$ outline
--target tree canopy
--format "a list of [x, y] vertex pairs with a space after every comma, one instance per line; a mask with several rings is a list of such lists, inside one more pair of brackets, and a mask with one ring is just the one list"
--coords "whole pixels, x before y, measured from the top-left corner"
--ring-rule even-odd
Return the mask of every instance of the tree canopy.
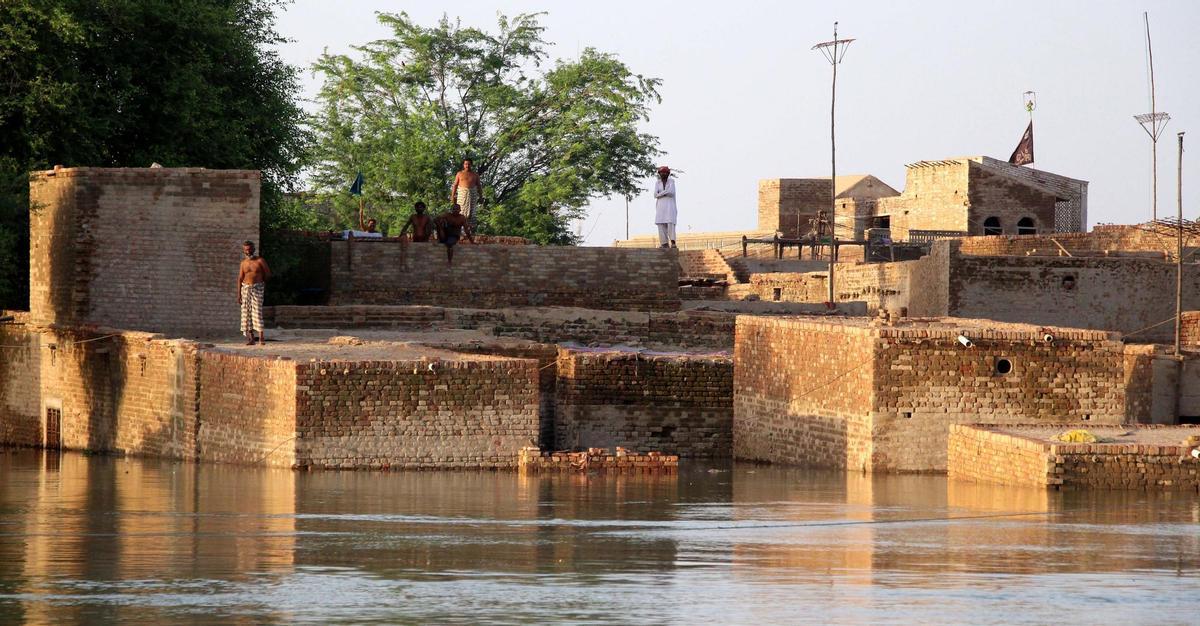
[[523, 236], [541, 243], [575, 243], [568, 227], [593, 197], [637, 194], [639, 180], [652, 173], [658, 139], [637, 130], [658, 97], [659, 80], [636, 74], [614, 56], [588, 47], [575, 59], [549, 62], [538, 13], [499, 18], [496, 32], [466, 27], [445, 17], [434, 27], [423, 27], [402, 14], [379, 14], [378, 20], [392, 29], [392, 37], [357, 47], [355, 56], [324, 54], [314, 68], [325, 76], [312, 129], [315, 136], [312, 181], [345, 222], [355, 222], [356, 202], [345, 192], [359, 170], [366, 175], [365, 199], [375, 216], [398, 227], [418, 199], [438, 211], [448, 207], [451, 183], [464, 158], [472, 158], [484, 189], [485, 204], [477, 218], [480, 232]]
[[295, 69], [283, 62], [271, 47], [282, 40], [274, 28], [274, 12], [285, 0], [67, 0], [5, 0], [0, 3], [0, 159], [0, 306], [25, 307], [27, 302], [28, 172], [58, 164], [69, 166], [145, 167], [156, 161], [166, 166], [262, 169], [264, 223], [283, 218], [278, 192], [293, 182], [301, 166], [306, 140]]

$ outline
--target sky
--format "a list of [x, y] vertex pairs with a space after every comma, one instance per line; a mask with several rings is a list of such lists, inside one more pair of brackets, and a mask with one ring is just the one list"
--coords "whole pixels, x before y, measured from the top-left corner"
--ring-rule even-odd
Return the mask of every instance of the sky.
[[[666, 154], [660, 160], [680, 172], [678, 179], [679, 232], [736, 231], [756, 228], [758, 179], [830, 175], [829, 122], [831, 65], [811, 45], [831, 39], [833, 23], [839, 21], [839, 37], [855, 38], [839, 68], [837, 92], [837, 169], [840, 174], [872, 174], [902, 191], [906, 163], [980, 154], [1007, 160], [1029, 121], [1021, 100], [1024, 91], [1036, 91], [1035, 168], [1089, 181], [1089, 225], [1149, 220], [1151, 200], [1150, 139], [1131, 116], [1150, 111], [1143, 10], [1150, 13], [1158, 110], [1172, 115], [1158, 142], [1158, 215], [1176, 215], [1177, 131], [1196, 130], [1184, 137], [1184, 217], [1200, 216], [1200, 40], [1200, 1], [1123, 1], [802, 1], [682, 2], [460, 1], [456, 3], [365, 0], [297, 0], [277, 19], [280, 32], [292, 40], [280, 48], [286, 61], [307, 69], [323, 52], [353, 54], [352, 47], [390, 34], [374, 20], [377, 12], [407, 12], [414, 20], [431, 26], [444, 14], [470, 25], [495, 31], [497, 15], [542, 12], [551, 58], [573, 58], [587, 46], [615, 54], [636, 73], [661, 78], [661, 100], [642, 129], [658, 137]], [[574, 226], [588, 245], [609, 245], [626, 233], [625, 200], [600, 198], [590, 204], [587, 218]], [[629, 233], [634, 236], [655, 233], [650, 178], [643, 193], [629, 203]], [[302, 82], [307, 99], [316, 95], [321, 79], [305, 69]]]

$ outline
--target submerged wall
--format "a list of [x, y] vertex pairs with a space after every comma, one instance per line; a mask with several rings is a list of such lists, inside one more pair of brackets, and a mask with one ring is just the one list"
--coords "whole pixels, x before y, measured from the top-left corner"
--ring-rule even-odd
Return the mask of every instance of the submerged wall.
[[657, 451], [685, 457], [730, 457], [732, 450], [732, 408], [733, 362], [729, 357], [674, 354], [640, 354], [633, 352], [606, 352], [559, 349], [554, 434], [554, 448], [561, 450], [619, 446], [635, 451]]

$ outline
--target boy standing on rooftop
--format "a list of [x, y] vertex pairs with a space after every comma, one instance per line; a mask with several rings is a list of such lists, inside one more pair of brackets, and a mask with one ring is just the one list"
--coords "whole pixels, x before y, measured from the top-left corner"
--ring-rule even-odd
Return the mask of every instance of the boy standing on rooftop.
[[245, 258], [241, 261], [238, 282], [238, 301], [241, 311], [241, 330], [246, 338], [246, 346], [255, 342], [254, 331], [258, 331], [258, 341], [260, 345], [265, 344], [265, 336], [262, 309], [265, 290], [265, 281], [269, 279], [271, 273], [266, 261], [256, 254], [254, 242], [244, 241], [243, 250]]

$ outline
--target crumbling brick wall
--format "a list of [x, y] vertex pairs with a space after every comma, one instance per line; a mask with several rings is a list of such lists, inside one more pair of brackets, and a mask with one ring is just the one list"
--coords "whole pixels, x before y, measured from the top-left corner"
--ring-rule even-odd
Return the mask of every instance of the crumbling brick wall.
[[296, 426], [297, 384], [296, 365], [294, 361], [269, 358], [257, 358], [214, 350], [203, 350], [201, 356], [198, 449], [199, 459], [204, 461], [289, 467], [296, 465]]
[[256, 171], [229, 171], [192, 168], [69, 168], [36, 173], [31, 178], [30, 298], [32, 319], [40, 323], [90, 323], [112, 327], [185, 335], [236, 334], [239, 323], [235, 287], [243, 240], [258, 241], [260, 174]]
[[[27, 329], [23, 319], [15, 323], [0, 323], [0, 445], [21, 446], [41, 446], [43, 439], [40, 400], [40, 344], [39, 337]], [[12, 314], [6, 311], [0, 311], [0, 315]]]
[[516, 468], [521, 447], [538, 444], [539, 430], [538, 374], [536, 361], [519, 359], [469, 360], [465, 361], [402, 361], [308, 362], [297, 365], [297, 464], [317, 468]]
[[657, 249], [532, 246], [457, 246], [454, 265], [448, 267], [443, 245], [357, 240], [332, 242], [332, 304], [423, 304], [488, 308], [523, 306], [570, 306], [612, 310], [673, 311], [679, 309], [678, 279], [680, 272], [676, 251]]
[[729, 356], [645, 355], [628, 352], [583, 352], [559, 349], [554, 445], [558, 449], [620, 446], [637, 451], [656, 451], [688, 457], [730, 457], [732, 448], [732, 404], [733, 364]]

